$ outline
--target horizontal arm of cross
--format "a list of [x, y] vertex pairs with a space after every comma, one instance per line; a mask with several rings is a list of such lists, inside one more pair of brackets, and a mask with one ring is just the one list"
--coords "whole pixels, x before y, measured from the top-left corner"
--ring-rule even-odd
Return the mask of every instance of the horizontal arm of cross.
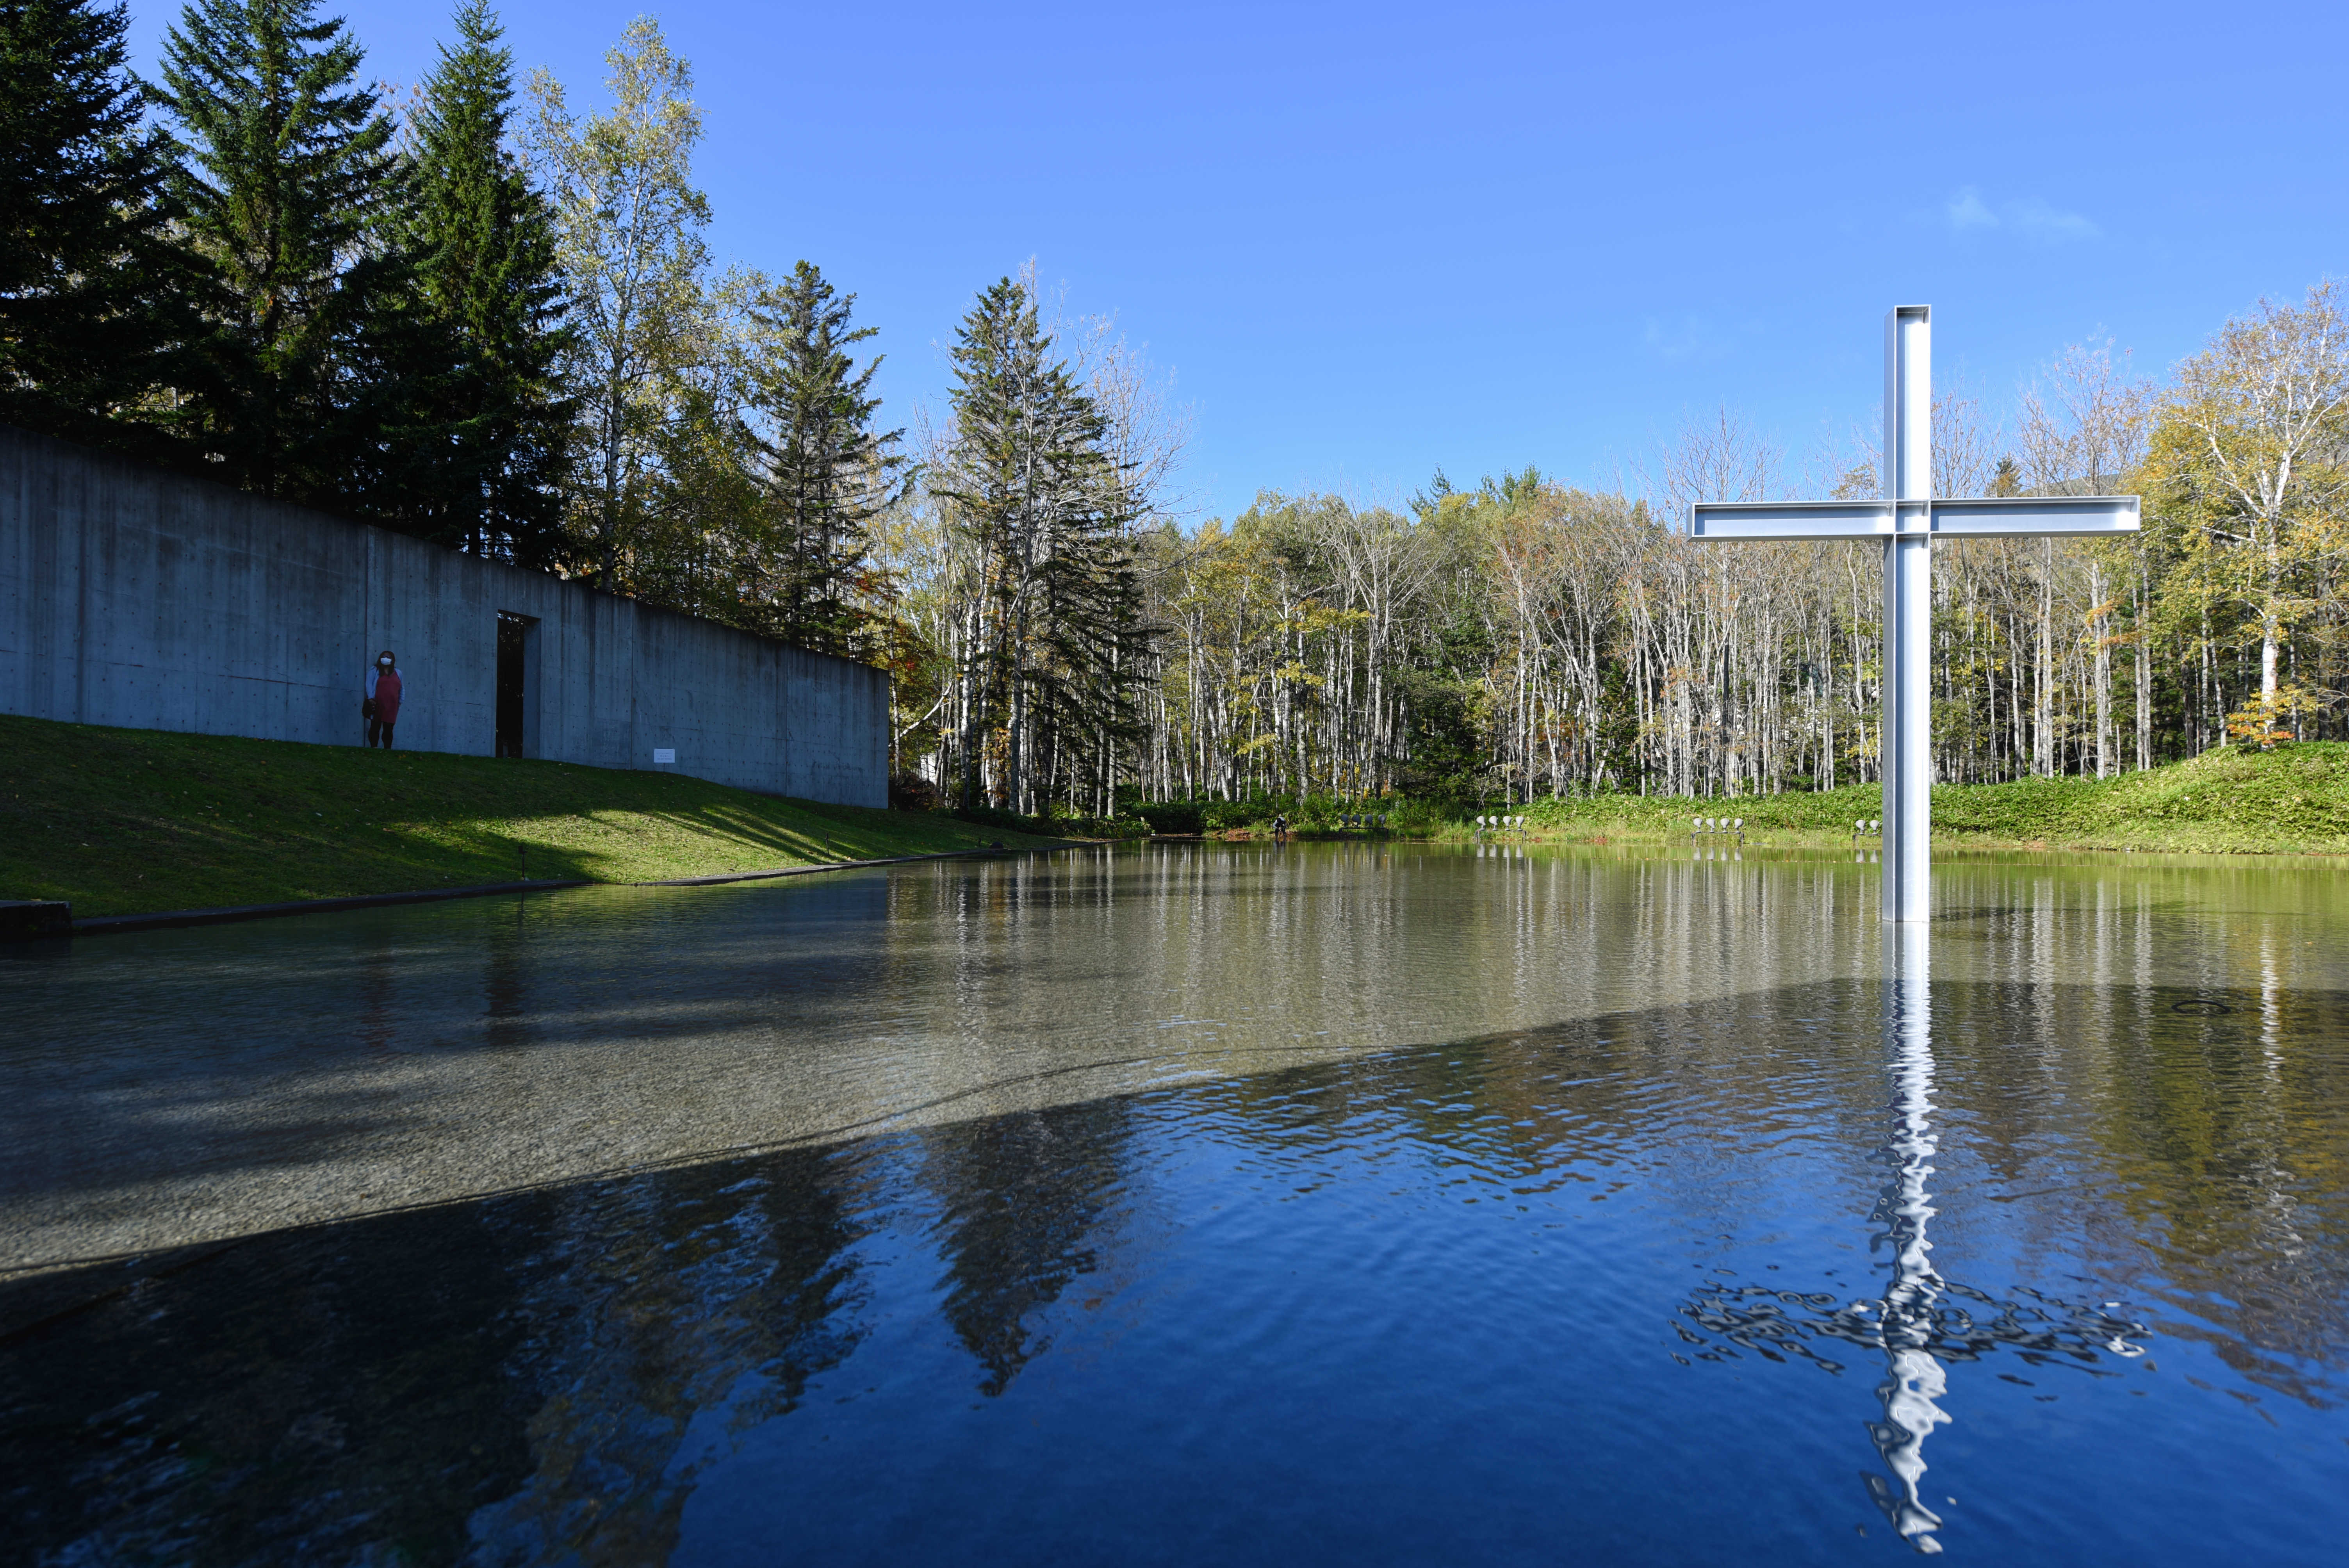
[[1897, 502], [1882, 500], [1775, 502], [1697, 502], [1689, 509], [1692, 537], [1733, 541], [1774, 541], [1928, 535], [1946, 537], [2094, 536], [2137, 531], [2139, 528], [2139, 498], [2134, 496], [2043, 497], [1942, 499]]

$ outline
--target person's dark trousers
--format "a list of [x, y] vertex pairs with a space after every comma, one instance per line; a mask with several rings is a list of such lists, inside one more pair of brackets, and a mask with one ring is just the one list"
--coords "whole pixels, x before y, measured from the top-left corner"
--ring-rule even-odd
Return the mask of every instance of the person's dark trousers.
[[387, 749], [392, 748], [394, 726], [371, 717], [367, 724], [367, 745], [372, 748], [378, 745]]

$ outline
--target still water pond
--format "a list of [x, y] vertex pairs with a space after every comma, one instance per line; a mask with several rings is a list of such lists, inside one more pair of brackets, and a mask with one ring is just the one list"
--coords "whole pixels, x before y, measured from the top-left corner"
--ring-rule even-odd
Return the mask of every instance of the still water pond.
[[1905, 940], [1877, 923], [1875, 868], [1828, 858], [1161, 844], [694, 890], [605, 890], [102, 940], [0, 959], [0, 1561], [36, 1563], [1859, 1563], [1927, 1551], [1982, 1563], [2336, 1563], [2349, 1520], [2349, 908], [2329, 866], [1987, 860], [1943, 866], [1930, 933]]

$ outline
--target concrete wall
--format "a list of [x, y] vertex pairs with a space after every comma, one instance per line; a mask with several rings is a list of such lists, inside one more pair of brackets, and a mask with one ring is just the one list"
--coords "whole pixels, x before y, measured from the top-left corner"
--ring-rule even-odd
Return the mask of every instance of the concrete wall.
[[325, 514], [0, 427], [0, 711], [75, 722], [350, 745], [362, 743], [361, 680], [378, 649], [394, 650], [406, 684], [396, 740], [402, 748], [494, 755], [496, 632], [502, 610], [535, 618], [528, 644], [523, 755], [604, 767], [653, 769], [655, 748], [674, 748], [676, 770], [770, 793], [869, 807], [886, 805], [887, 682], [882, 672]]

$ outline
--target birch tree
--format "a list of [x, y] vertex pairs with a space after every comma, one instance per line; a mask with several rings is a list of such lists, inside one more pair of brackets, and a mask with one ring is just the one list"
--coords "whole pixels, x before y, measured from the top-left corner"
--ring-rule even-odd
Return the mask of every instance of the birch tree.
[[670, 52], [657, 23], [639, 17], [606, 56], [611, 108], [583, 120], [571, 110], [563, 85], [541, 70], [528, 83], [536, 111], [528, 139], [533, 168], [548, 191], [554, 214], [559, 263], [568, 288], [574, 337], [564, 366], [582, 408], [582, 469], [573, 508], [574, 530], [600, 587], [618, 591], [630, 533], [643, 519], [680, 374], [709, 336], [704, 283], [709, 205], [691, 180], [691, 157], [703, 131], [688, 65]]
[[2283, 661], [2287, 636], [2312, 602], [2296, 580], [2302, 571], [2334, 551], [2345, 474], [2340, 458], [2349, 405], [2349, 323], [2344, 323], [2335, 284], [2314, 286], [2302, 306], [2279, 306], [2266, 301], [2223, 326], [2206, 348], [2182, 365], [2164, 414], [2175, 435], [2168, 446], [2178, 481], [2198, 493], [2199, 533], [2237, 555], [2236, 588], [2250, 609], [2259, 645], [2259, 706], [2245, 715], [2261, 738], [2272, 738], [2288, 704]]
[[[2018, 440], [2026, 459], [2018, 472], [2040, 493], [2109, 494], [2116, 492], [2145, 455], [2148, 390], [2115, 364], [2110, 342], [2101, 346], [2069, 346], [2021, 398]], [[2142, 626], [2147, 574], [2146, 544], [2140, 540], [2078, 546], [2088, 580], [2085, 634], [2092, 649], [2097, 775], [2103, 778], [2118, 769], [2113, 716], [2112, 648], [2126, 640], [2136, 654], [2135, 766], [2150, 767], [2152, 680], [2150, 648]], [[2117, 563], [2127, 571], [2134, 611], [2125, 630], [2117, 622], [2118, 596], [2108, 587], [2107, 570]]]

